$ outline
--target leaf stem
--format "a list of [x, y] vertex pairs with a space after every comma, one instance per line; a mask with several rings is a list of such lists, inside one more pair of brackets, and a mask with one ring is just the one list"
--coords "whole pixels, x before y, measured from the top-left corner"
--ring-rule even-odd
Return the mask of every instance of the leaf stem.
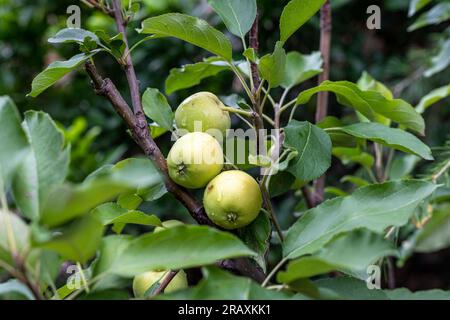
[[261, 286], [264, 287], [268, 284], [271, 279], [275, 274], [284, 264], [288, 259], [287, 258], [283, 258], [271, 271], [267, 276], [263, 282]]

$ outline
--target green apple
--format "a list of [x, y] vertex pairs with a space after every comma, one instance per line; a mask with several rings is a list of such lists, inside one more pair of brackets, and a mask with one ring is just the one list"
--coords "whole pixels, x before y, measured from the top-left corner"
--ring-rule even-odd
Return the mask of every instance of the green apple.
[[167, 229], [179, 226], [184, 225], [184, 223], [178, 220], [169, 220], [162, 222], [162, 227], [157, 227], [154, 229], [154, 233], [157, 233]]
[[189, 97], [182, 102], [176, 110], [175, 115], [175, 120], [176, 124], [179, 129], [184, 129], [190, 132], [200, 131], [205, 132], [207, 131], [214, 136], [216, 136], [211, 129], [216, 129], [221, 133], [223, 137], [226, 135], [226, 130], [230, 129], [231, 123], [229, 112], [223, 110], [224, 105], [217, 96], [209, 92], [199, 92]]
[[217, 177], [210, 181], [205, 190], [203, 199], [204, 207], [209, 218], [216, 224], [224, 228], [229, 230], [243, 227], [251, 223], [258, 215], [261, 209], [262, 203], [262, 195], [258, 184], [253, 177], [243, 171], [235, 170], [221, 172]]
[[219, 143], [209, 134], [201, 132], [193, 132], [185, 135], [178, 139], [172, 147], [168, 155], [167, 160], [169, 175], [174, 182], [184, 187], [192, 189], [202, 188], [222, 170], [224, 163], [223, 151]]
[[[143, 298], [148, 289], [158, 282], [160, 283], [168, 273], [170, 271], [164, 270], [166, 271], [151, 271], [135, 276], [133, 283], [133, 290], [135, 297]], [[186, 274], [183, 270], [180, 270], [167, 286], [163, 292], [168, 293], [187, 288], [188, 286]]]

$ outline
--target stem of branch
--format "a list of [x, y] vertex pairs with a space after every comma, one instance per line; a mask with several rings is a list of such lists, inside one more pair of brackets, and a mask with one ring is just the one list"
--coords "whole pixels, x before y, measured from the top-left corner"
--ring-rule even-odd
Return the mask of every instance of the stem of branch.
[[161, 293], [163, 293], [166, 288], [177, 274], [178, 274], [179, 271], [178, 270], [172, 271], [172, 270], [168, 272], [168, 273], [164, 278], [160, 285], [154, 292], [152, 296], [155, 296]]

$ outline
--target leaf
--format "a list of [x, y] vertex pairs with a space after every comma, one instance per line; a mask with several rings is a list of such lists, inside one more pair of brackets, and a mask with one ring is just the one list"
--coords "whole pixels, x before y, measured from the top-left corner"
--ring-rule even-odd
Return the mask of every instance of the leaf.
[[359, 177], [355, 176], [354, 176], [349, 175], [345, 176], [340, 179], [340, 182], [344, 182], [342, 183], [348, 182], [353, 184], [358, 187], [361, 187], [369, 185], [369, 182]]
[[439, 250], [444, 249], [450, 246], [450, 206], [448, 205], [434, 210], [431, 218], [423, 228], [419, 230], [416, 236], [415, 241], [414, 251], [419, 252], [425, 253], [434, 252]]
[[416, 107], [416, 111], [420, 113], [423, 113], [427, 108], [450, 95], [450, 85], [447, 85], [433, 90], [422, 98], [419, 103]]
[[87, 30], [79, 28], [66, 28], [58, 31], [56, 35], [48, 39], [48, 42], [53, 44], [64, 43], [71, 43], [73, 42], [82, 44], [88, 38], [100, 45], [100, 39], [93, 33]]
[[327, 133], [318, 127], [308, 122], [300, 122], [296, 120], [291, 120], [285, 130], [285, 134], [286, 136], [284, 144], [288, 147], [295, 149], [299, 154], [291, 161], [287, 170], [300, 180], [307, 181], [313, 180], [321, 176], [331, 166], [331, 141]]
[[443, 43], [439, 53], [431, 58], [431, 65], [426, 71], [425, 69], [424, 76], [426, 77], [430, 77], [435, 74], [439, 72], [444, 70], [450, 63], [450, 38]]
[[297, 99], [297, 104], [304, 104], [308, 102], [314, 94], [323, 91], [330, 91], [336, 94], [339, 103], [345, 106], [354, 108], [370, 120], [376, 120], [376, 115], [379, 114], [419, 133], [423, 134], [425, 127], [424, 119], [421, 116], [412, 106], [403, 100], [399, 99], [386, 99], [383, 95], [376, 91], [369, 90], [365, 91], [360, 90], [355, 84], [347, 81], [324, 81], [318, 86], [301, 92]]
[[393, 95], [390, 89], [388, 88], [382, 83], [373, 78], [370, 74], [365, 71], [364, 71], [357, 83], [357, 85], [362, 91], [366, 91], [371, 90], [376, 91], [380, 93], [387, 99], [391, 100], [393, 99]]
[[73, 70], [96, 54], [100, 50], [96, 50], [89, 54], [81, 53], [74, 56], [66, 61], [56, 61], [50, 64], [45, 70], [40, 73], [33, 79], [31, 91], [26, 95], [32, 97], [36, 97], [59, 80], [68, 73]]
[[[8, 300], [8, 296], [16, 297], [16, 295], [18, 295], [25, 298], [29, 300], [35, 300], [33, 294], [29, 288], [17, 279], [11, 279], [3, 283], [0, 283], [0, 296], [3, 300], [6, 296], [6, 300]], [[16, 298], [11, 298], [14, 300], [19, 300]]]
[[286, 66], [285, 75], [283, 81], [280, 85], [284, 88], [289, 88], [297, 85], [321, 73], [323, 61], [320, 52], [314, 52], [308, 55], [304, 55], [298, 52], [294, 51], [288, 53], [286, 57]]
[[42, 112], [28, 111], [25, 115], [25, 120], [22, 125], [28, 137], [30, 145], [30, 152], [26, 155], [14, 180], [13, 185], [13, 191], [16, 202], [22, 213], [28, 218], [32, 220], [38, 219], [42, 210], [43, 204], [49, 193], [57, 186], [61, 185], [64, 181], [68, 172], [70, 149], [64, 147], [64, 135], [57, 127], [48, 114]]
[[244, 49], [243, 56], [245, 57], [250, 61], [255, 63], [259, 63], [259, 59], [257, 54], [255, 50], [255, 49], [250, 47], [245, 50]]
[[405, 180], [373, 185], [357, 189], [352, 195], [345, 197], [338, 197], [327, 201], [315, 208], [309, 210], [288, 230], [282, 251], [285, 258], [293, 259], [319, 250], [338, 234], [361, 228], [366, 228], [374, 232], [380, 233], [390, 226], [401, 226], [405, 224], [413, 213], [418, 204], [436, 189], [436, 185], [420, 180]]
[[253, 23], [256, 17], [257, 11], [257, 7], [256, 0], [208, 0], [209, 5], [212, 7], [221, 18], [229, 31], [240, 38], [244, 39], [246, 33], [250, 30]]
[[278, 41], [275, 46], [275, 50], [272, 54], [268, 54], [262, 57], [258, 65], [259, 70], [263, 79], [267, 80], [270, 88], [274, 88], [280, 85], [284, 78], [286, 61], [286, 55], [285, 51], [282, 46], [282, 42]]
[[54, 190], [45, 201], [44, 208], [41, 217], [41, 223], [49, 227], [53, 227], [69, 221], [79, 216], [86, 214], [99, 205], [113, 199], [122, 193], [127, 192], [141, 188], [146, 188], [152, 186], [157, 186], [163, 183], [161, 176], [149, 159], [127, 159], [118, 163], [111, 168], [99, 172], [95, 175], [88, 177], [83, 183], [75, 185], [69, 184], [65, 184]]
[[171, 108], [165, 96], [157, 89], [151, 88], [147, 88], [142, 97], [142, 101], [144, 112], [147, 116], [153, 120], [163, 128], [170, 131], [172, 129], [173, 125], [174, 116]]
[[203, 278], [196, 287], [160, 296], [156, 299], [197, 300], [282, 300], [296, 298], [286, 293], [263, 288], [258, 284], [249, 278], [233, 275], [216, 267], [207, 267], [203, 269]]
[[222, 57], [228, 61], [232, 61], [232, 49], [230, 41], [226, 38], [224, 34], [209, 25], [206, 21], [190, 16], [178, 13], [169, 13], [158, 16], [149, 18], [142, 22], [142, 29], [138, 30], [140, 33], [147, 34], [152, 34], [156, 37], [174, 37], [185, 41], [202, 48]]
[[414, 15], [415, 13], [419, 11], [429, 3], [432, 1], [430, 0], [411, 0], [409, 4], [408, 15], [408, 17], [410, 17]]
[[157, 216], [153, 215], [149, 215], [137, 210], [129, 210], [125, 209], [114, 203], [106, 203], [99, 206], [93, 210], [91, 214], [96, 215], [99, 219], [105, 226], [111, 224], [123, 224], [122, 229], [125, 224], [133, 224], [149, 226], [161, 226], [161, 221]]
[[6, 192], [16, 171], [20, 165], [29, 150], [29, 147], [26, 135], [20, 124], [20, 116], [16, 106], [9, 96], [0, 96], [0, 143], [1, 147], [0, 158], [0, 192]]
[[103, 224], [93, 215], [88, 215], [76, 220], [58, 232], [53, 238], [43, 242], [39, 241], [35, 244], [35, 246], [57, 252], [65, 259], [82, 263], [86, 263], [91, 258], [95, 255], [96, 251], [100, 244], [104, 230]]
[[282, 283], [290, 283], [302, 278], [307, 278], [329, 272], [334, 271], [339, 271], [352, 274], [364, 274], [369, 266], [381, 258], [390, 255], [396, 255], [396, 251], [392, 243], [381, 236], [364, 229], [360, 229], [339, 236], [334, 239], [314, 255], [300, 258], [289, 263], [287, 269], [278, 273], [277, 280]]
[[29, 241], [30, 233], [29, 228], [23, 220], [17, 215], [7, 211], [0, 209], [0, 260], [12, 265], [14, 265], [12, 258], [11, 251], [11, 247], [9, 239], [9, 235], [12, 234], [14, 237], [16, 249], [19, 254], [24, 253], [29, 247]]
[[294, 33], [316, 13], [322, 6], [325, 2], [325, 0], [292, 0], [285, 6], [282, 12], [280, 20], [280, 40], [285, 43], [289, 37]]
[[331, 150], [333, 155], [333, 156], [337, 157], [345, 165], [352, 163], [356, 163], [362, 165], [363, 167], [370, 168], [374, 165], [374, 158], [370, 153], [364, 152], [358, 148], [336, 147]]
[[170, 73], [165, 83], [165, 89], [167, 94], [171, 94], [176, 91], [183, 89], [189, 88], [199, 84], [205, 78], [217, 75], [219, 72], [230, 69], [229, 67], [221, 58], [217, 57], [212, 57], [204, 60], [204, 61], [193, 64], [189, 64], [185, 65], [180, 68], [171, 69]]
[[339, 128], [336, 128], [332, 130], [344, 132], [352, 136], [359, 138], [373, 141], [394, 149], [419, 156], [427, 160], [433, 160], [430, 148], [413, 135], [403, 130], [395, 128], [391, 128], [377, 123], [366, 123], [362, 122]]
[[118, 262], [112, 267], [113, 273], [123, 276], [133, 276], [150, 270], [167, 269], [179, 269], [215, 263], [219, 260], [236, 257], [254, 255], [254, 252], [248, 248], [236, 237], [229, 233], [220, 231], [204, 226], [186, 225], [168, 229], [157, 233], [146, 234], [130, 242], [128, 246], [117, 259]]
[[438, 289], [427, 290], [412, 292], [406, 288], [399, 288], [392, 290], [383, 290], [387, 295], [389, 299], [394, 300], [444, 300], [450, 300], [450, 291], [446, 291]]
[[253, 250], [258, 254], [255, 259], [259, 265], [260, 265], [264, 272], [266, 271], [266, 264], [265, 260], [267, 252], [269, 248], [269, 242], [271, 234], [271, 225], [270, 220], [267, 214], [261, 211], [257, 218], [249, 225], [241, 229], [238, 229], [238, 236], [249, 248]]
[[408, 27], [408, 32], [411, 32], [429, 25], [435, 25], [450, 19], [450, 3], [446, 2], [442, 2], [444, 3], [439, 3], [426, 12], [420, 15], [411, 26]]

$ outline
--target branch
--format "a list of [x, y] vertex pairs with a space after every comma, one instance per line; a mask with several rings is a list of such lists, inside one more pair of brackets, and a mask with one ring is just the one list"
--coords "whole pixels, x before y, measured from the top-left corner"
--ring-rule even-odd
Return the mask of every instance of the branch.
[[151, 296], [155, 296], [161, 293], [163, 293], [166, 288], [177, 274], [178, 274], [179, 271], [177, 270], [173, 271], [171, 270], [164, 278], [160, 285], [154, 292]]
[[[330, 61], [331, 36], [332, 22], [330, 1], [327, 0], [320, 10], [320, 51], [324, 62], [323, 67], [323, 71], [319, 76], [318, 82], [319, 84], [329, 79]], [[315, 117], [316, 123], [321, 121], [327, 116], [328, 106], [328, 98], [329, 94], [326, 90], [318, 93], [316, 113]], [[323, 201], [324, 197], [325, 179], [325, 174], [314, 182], [315, 192], [315, 197], [318, 202], [315, 202], [315, 205]]]

